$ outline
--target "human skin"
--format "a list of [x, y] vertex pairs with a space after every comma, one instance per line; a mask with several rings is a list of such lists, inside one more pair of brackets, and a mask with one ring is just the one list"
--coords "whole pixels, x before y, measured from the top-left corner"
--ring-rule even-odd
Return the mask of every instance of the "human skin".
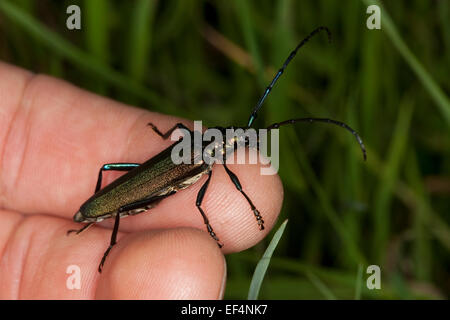
[[[63, 81], [46, 76], [33, 74], [17, 67], [0, 62], [0, 299], [219, 299], [223, 297], [226, 280], [226, 266], [224, 254], [240, 251], [252, 246], [264, 238], [273, 226], [282, 206], [283, 191], [278, 175], [260, 175], [259, 165], [228, 165], [239, 178], [244, 189], [261, 213], [265, 222], [265, 230], [260, 231], [247, 201], [235, 188], [221, 165], [214, 165], [211, 183], [206, 193], [202, 206], [224, 247], [220, 249], [206, 231], [202, 218], [195, 205], [196, 196], [206, 177], [190, 187], [169, 197], [147, 212], [121, 220], [117, 244], [112, 250], [100, 275], [97, 270], [99, 262], [110, 241], [113, 222], [110, 218], [77, 235], [66, 236], [67, 230], [83, 227], [71, 221], [73, 216], [83, 202], [92, 195], [101, 164], [115, 162], [144, 162], [174, 142], [164, 141], [146, 125], [151, 121], [163, 132], [179, 121], [192, 128], [192, 122], [128, 106], [80, 89]], [[65, 272], [70, 265], [78, 265], [81, 271], [81, 289], [69, 290], [65, 284], [69, 275]], [[105, 172], [103, 186], [124, 173]]]

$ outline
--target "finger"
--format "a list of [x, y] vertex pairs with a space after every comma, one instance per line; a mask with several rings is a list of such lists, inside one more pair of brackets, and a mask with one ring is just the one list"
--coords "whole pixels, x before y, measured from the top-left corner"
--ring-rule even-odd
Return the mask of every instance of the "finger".
[[102, 299], [219, 299], [223, 297], [226, 275], [226, 270], [224, 257], [214, 242], [210, 240], [207, 234], [194, 229], [182, 228], [178, 229], [168, 229], [164, 231], [139, 233], [126, 238], [111, 255], [98, 284], [95, 298]]
[[[281, 208], [283, 193], [281, 181], [277, 175], [260, 175], [260, 165], [240, 165], [227, 165], [239, 178], [243, 188], [259, 211], [264, 221], [265, 229], [261, 231], [259, 227], [255, 216], [244, 196], [238, 191], [221, 165], [214, 165], [210, 183], [203, 200], [202, 207], [215, 233], [223, 245], [223, 252], [227, 253], [241, 251], [257, 243], [265, 237], [275, 223]], [[206, 231], [206, 227], [199, 211], [195, 204], [197, 194], [207, 177], [203, 177], [198, 183], [161, 201], [157, 206], [144, 213], [121, 220], [121, 230], [132, 231], [154, 228], [170, 228], [184, 226], [194, 227]], [[110, 219], [100, 224], [112, 227], [114, 222]]]
[[[26, 213], [47, 213], [71, 218], [83, 202], [92, 195], [100, 166], [109, 162], [142, 162], [152, 157], [172, 142], [164, 141], [145, 125], [150, 121], [157, 124], [163, 132], [178, 121], [173, 118], [125, 106], [111, 100], [91, 94], [58, 80], [43, 76], [34, 76], [12, 67], [0, 64], [0, 87], [3, 93], [9, 90], [9, 96], [17, 96], [17, 99], [8, 98], [1, 128], [8, 128], [3, 135], [0, 178], [2, 191], [1, 205], [6, 208]], [[245, 191], [261, 213], [266, 224], [266, 229], [260, 233], [255, 217], [243, 195], [238, 192], [221, 166], [214, 166], [212, 180], [202, 205], [215, 231], [224, 245], [225, 253], [247, 248], [262, 239], [271, 228], [281, 208], [282, 188], [278, 176], [262, 176], [257, 165], [235, 165], [230, 167], [239, 178]], [[203, 220], [195, 204], [196, 197], [204, 178], [193, 186], [166, 199], [148, 213], [126, 219], [121, 226], [125, 231], [147, 228], [190, 226], [206, 230]], [[15, 74], [12, 88], [4, 78], [4, 74]], [[104, 186], [118, 175], [106, 173]]]
[[[16, 213], [2, 211], [2, 219], [10, 221], [9, 225], [14, 225], [7, 242], [0, 246], [4, 248], [0, 261], [0, 299], [94, 299], [216, 299], [222, 297], [225, 283], [225, 267], [223, 255], [217, 247], [204, 232], [186, 228], [137, 233], [131, 235], [121, 234], [118, 243], [112, 250], [106, 261], [102, 275], [97, 272], [98, 264], [108, 244], [111, 231], [95, 227], [90, 230], [77, 236], [65, 236], [69, 222], [57, 218], [34, 215], [21, 220]], [[75, 277], [80, 276], [80, 286], [77, 290]]]
[[150, 155], [155, 154], [169, 142], [161, 141], [146, 124], [150, 121], [158, 123], [164, 128], [170, 126], [174, 118], [129, 107], [79, 89], [65, 82], [42, 75], [33, 75], [20, 69], [0, 63], [0, 96], [2, 103], [0, 110], [0, 184], [1, 188], [0, 203], [1, 207], [25, 213], [46, 213], [70, 216], [77, 210], [82, 201], [93, 193], [97, 175], [101, 165], [107, 162], [142, 162]]

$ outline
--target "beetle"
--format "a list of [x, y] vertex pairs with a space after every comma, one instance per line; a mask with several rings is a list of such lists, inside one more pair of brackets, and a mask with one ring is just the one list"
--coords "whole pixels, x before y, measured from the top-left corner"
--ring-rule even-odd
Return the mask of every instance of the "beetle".
[[[134, 163], [111, 163], [105, 164], [100, 168], [94, 194], [88, 200], [83, 203], [73, 219], [76, 222], [88, 222], [85, 226], [78, 230], [69, 230], [68, 234], [73, 232], [80, 233], [95, 223], [114, 216], [115, 221], [109, 245], [103, 256], [97, 270], [101, 273], [105, 260], [116, 241], [119, 226], [120, 218], [145, 212], [155, 206], [160, 201], [196, 183], [204, 174], [208, 177], [198, 192], [195, 204], [199, 211], [209, 234], [217, 243], [219, 247], [223, 246], [213, 229], [202, 207], [202, 202], [211, 179], [213, 163], [208, 163], [202, 160], [189, 163], [174, 164], [171, 157], [172, 150], [180, 141], [173, 144], [142, 164]], [[247, 130], [251, 128], [259, 110], [274, 86], [300, 48], [312, 37], [321, 31], [326, 31], [329, 41], [331, 41], [331, 34], [328, 28], [322, 26], [315, 29], [295, 47], [276, 74], [261, 96], [249, 117], [247, 127], [214, 127], [224, 134], [221, 144], [222, 150], [237, 143], [235, 139], [226, 140], [225, 130], [230, 128]], [[364, 161], [366, 157], [365, 147], [359, 135], [353, 129], [343, 122], [324, 118], [297, 118], [275, 123], [267, 127], [268, 130], [276, 129], [282, 126], [302, 122], [322, 122], [337, 125], [351, 132], [358, 142], [363, 153]], [[260, 230], [264, 230], [264, 219], [244, 190], [238, 178], [228, 167], [226, 163], [226, 151], [224, 155], [223, 165], [229, 177], [236, 188], [247, 201]], [[103, 172], [112, 170], [128, 172], [108, 185], [101, 189]], [[177, 128], [186, 130], [191, 134], [195, 133], [179, 122], [163, 134], [154, 124], [148, 123], [154, 132], [164, 139], [168, 139]], [[196, 160], [198, 155], [194, 152], [190, 153], [191, 160]], [[202, 143], [202, 151], [206, 147], [206, 143]]]

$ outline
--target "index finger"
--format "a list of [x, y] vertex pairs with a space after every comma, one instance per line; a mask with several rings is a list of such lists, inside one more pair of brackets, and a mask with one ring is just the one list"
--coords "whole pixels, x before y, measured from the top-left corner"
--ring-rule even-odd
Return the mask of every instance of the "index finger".
[[[28, 214], [44, 213], [71, 218], [85, 200], [92, 195], [101, 165], [111, 162], [144, 162], [173, 142], [164, 141], [145, 125], [149, 122], [156, 123], [163, 132], [181, 120], [175, 118], [127, 106], [82, 90], [60, 80], [41, 75], [34, 75], [17, 68], [0, 63], [0, 99], [3, 103], [0, 121], [0, 137], [1, 153], [0, 172], [1, 194], [0, 205], [4, 208]], [[217, 234], [221, 234], [221, 240], [232, 244], [226, 247], [230, 250], [246, 247], [260, 240], [266, 231], [259, 233], [255, 220], [247, 202], [237, 190], [222, 170], [215, 170], [210, 187], [205, 195], [203, 207]], [[205, 229], [204, 223], [195, 205], [195, 198], [203, 180], [167, 199], [149, 213], [126, 219], [120, 228], [125, 231], [134, 229], [189, 226]], [[257, 168], [245, 165], [233, 167], [247, 193], [262, 214], [269, 231], [281, 207], [282, 189], [278, 176], [260, 176]], [[105, 183], [111, 182], [111, 174], [105, 177]]]

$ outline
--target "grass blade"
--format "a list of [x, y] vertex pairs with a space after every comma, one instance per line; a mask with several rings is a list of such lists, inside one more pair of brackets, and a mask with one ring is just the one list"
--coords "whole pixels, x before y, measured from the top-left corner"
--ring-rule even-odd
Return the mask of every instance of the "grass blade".
[[395, 187], [398, 181], [403, 157], [406, 150], [406, 146], [408, 139], [408, 134], [412, 117], [413, 108], [411, 101], [407, 101], [402, 104], [398, 113], [398, 118], [387, 154], [388, 155], [374, 199], [374, 237], [373, 241], [375, 258], [383, 260], [389, 238], [390, 225], [392, 219], [390, 207], [394, 194]]
[[256, 266], [255, 271], [252, 278], [248, 295], [248, 300], [257, 300], [261, 286], [273, 253], [284, 231], [288, 221], [286, 219], [275, 233], [268, 247], [264, 253], [263, 256]]
[[139, 82], [142, 82], [147, 71], [150, 49], [152, 38], [152, 33], [154, 14], [157, 6], [157, 2], [152, 0], [141, 0], [137, 1], [133, 10], [131, 27], [130, 32], [130, 40], [126, 64], [127, 72], [132, 78]]
[[380, 1], [376, 0], [362, 0], [368, 5], [378, 5], [381, 9], [381, 14], [382, 30], [386, 30], [387, 34], [397, 49], [417, 76], [431, 96], [439, 108], [442, 115], [445, 119], [448, 125], [450, 126], [450, 100], [437, 84], [431, 76], [425, 69], [419, 61], [409, 49], [400, 36], [396, 28], [389, 15], [382, 5]]
[[[83, 24], [87, 52], [98, 60], [107, 63], [110, 61], [109, 34], [109, 9], [108, 2], [104, 0], [84, 0], [83, 7], [84, 19]], [[105, 83], [96, 81], [94, 79], [90, 79], [91, 84], [90, 87], [95, 89], [96, 93], [105, 94], [107, 90]]]
[[331, 300], [337, 300], [336, 296], [332, 293], [332, 292], [316, 275], [309, 271], [305, 273], [308, 278], [313, 284], [321, 293], [326, 299]]
[[244, 1], [238, 1], [233, 4], [236, 6], [237, 15], [241, 24], [242, 29], [244, 34], [244, 39], [250, 53], [253, 59], [254, 65], [256, 69], [257, 73], [257, 77], [260, 87], [263, 88], [265, 84], [264, 77], [264, 73], [260, 51], [257, 44], [256, 38], [254, 32], [254, 28], [252, 24], [253, 19], [251, 18], [251, 14], [252, 8], [250, 8], [251, 3]]
[[355, 300], [360, 300], [361, 298], [362, 283], [363, 271], [363, 265], [361, 264], [359, 264], [357, 273], [355, 289]]
[[98, 59], [104, 61], [109, 61], [110, 57], [109, 40], [109, 6], [107, 1], [103, 0], [97, 0], [93, 1], [85, 0], [83, 4], [84, 21], [85, 37], [86, 45], [89, 52]]

